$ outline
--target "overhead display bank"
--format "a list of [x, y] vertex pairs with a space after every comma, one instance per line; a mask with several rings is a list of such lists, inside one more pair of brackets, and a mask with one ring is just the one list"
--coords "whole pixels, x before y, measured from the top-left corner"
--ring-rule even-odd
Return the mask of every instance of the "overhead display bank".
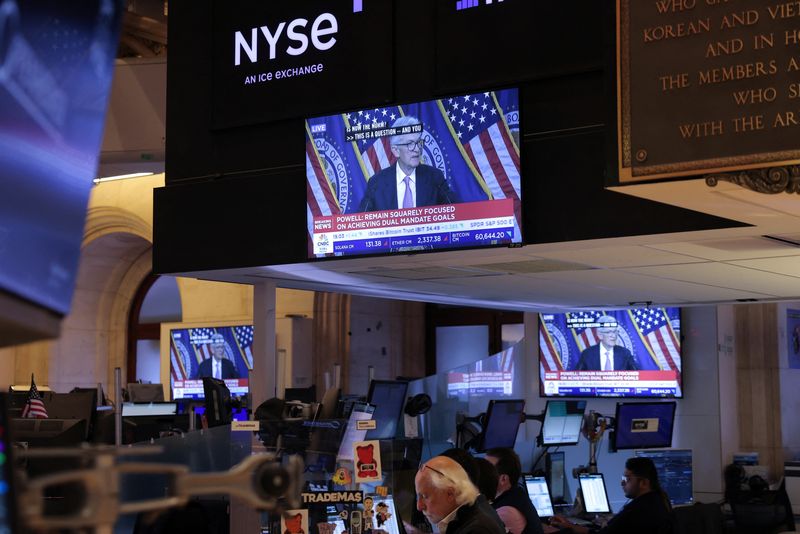
[[225, 2], [215, 2], [213, 10], [213, 35], [214, 41], [212, 123], [216, 129], [285, 119], [392, 100], [392, 0], [295, 0], [290, 2], [239, 2], [234, 10]]

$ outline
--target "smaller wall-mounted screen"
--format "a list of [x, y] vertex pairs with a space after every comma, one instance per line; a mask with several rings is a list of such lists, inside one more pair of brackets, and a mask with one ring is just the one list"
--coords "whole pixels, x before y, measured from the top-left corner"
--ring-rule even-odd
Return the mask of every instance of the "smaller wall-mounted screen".
[[667, 448], [672, 446], [672, 440], [676, 402], [647, 402], [645, 403], [618, 403], [616, 408], [615, 425], [615, 431], [611, 438], [611, 447], [617, 449]]
[[579, 442], [587, 401], [578, 401], [556, 400], [547, 402], [544, 419], [541, 428], [541, 444], [546, 447], [552, 446], [575, 445]]
[[481, 436], [481, 445], [478, 453], [494, 448], [514, 448], [519, 427], [524, 420], [524, 414], [525, 400], [509, 399], [498, 400], [492, 399], [489, 403], [483, 424], [483, 430]]
[[547, 397], [562, 396], [606, 397], [660, 397], [673, 398], [682, 397], [680, 326], [680, 308], [637, 308], [617, 311], [586, 310], [561, 314], [540, 314], [539, 337], [540, 394]]
[[170, 350], [171, 390], [173, 399], [190, 398], [204, 398], [204, 392], [202, 378], [207, 376], [223, 380], [233, 396], [243, 395], [248, 392], [248, 378], [253, 366], [252, 344], [253, 340], [253, 325], [248, 325], [175, 329], [170, 331]]
[[517, 88], [461, 95], [431, 101], [358, 110], [353, 112], [309, 119], [306, 123], [307, 218], [310, 257], [358, 255], [521, 243], [520, 220], [519, 97]]

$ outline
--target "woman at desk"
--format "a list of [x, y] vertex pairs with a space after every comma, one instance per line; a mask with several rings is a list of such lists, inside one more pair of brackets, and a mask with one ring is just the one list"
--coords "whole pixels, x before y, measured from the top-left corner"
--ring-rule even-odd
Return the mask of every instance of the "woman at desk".
[[551, 525], [578, 534], [586, 534], [596, 532], [600, 534], [636, 534], [640, 533], [667, 534], [673, 531], [670, 502], [660, 486], [656, 469], [650, 458], [635, 457], [627, 460], [621, 483], [625, 497], [632, 499], [603, 528], [579, 526], [572, 523], [565, 517], [555, 515], [551, 520]]

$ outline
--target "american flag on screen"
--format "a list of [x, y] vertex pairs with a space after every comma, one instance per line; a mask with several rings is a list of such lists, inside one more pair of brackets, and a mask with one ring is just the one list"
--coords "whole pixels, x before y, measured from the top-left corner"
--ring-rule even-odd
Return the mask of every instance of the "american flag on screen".
[[664, 308], [641, 308], [628, 311], [633, 321], [645, 347], [660, 369], [681, 371], [680, 342], [674, 331]]
[[451, 126], [451, 132], [461, 145], [476, 175], [481, 177], [490, 191], [493, 199], [520, 199], [520, 166], [519, 151], [505, 121], [504, 115], [492, 91], [441, 100], [441, 110]]
[[33, 375], [32, 374], [30, 388], [27, 402], [22, 411], [21, 418], [48, 418], [48, 414], [42, 398], [35, 384]]
[[564, 370], [564, 366], [562, 362], [561, 355], [558, 350], [550, 332], [547, 329], [545, 321], [541, 320], [539, 326], [540, 333], [539, 337], [540, 345], [540, 359], [543, 365], [540, 368], [541, 379], [544, 379], [543, 372], [550, 372]]
[[[386, 136], [373, 139], [354, 141], [364, 175], [368, 179], [378, 172], [394, 164], [396, 157], [392, 154], [389, 141], [390, 136]], [[380, 122], [385, 122], [389, 126], [403, 114], [399, 107], [395, 106], [374, 109], [345, 114], [345, 123], [349, 126], [365, 125]]]
[[[307, 135], [306, 140], [306, 164], [307, 186], [307, 211], [314, 216], [328, 216], [341, 213], [341, 209], [333, 189], [332, 183], [325, 170], [325, 163], [317, 149], [307, 121], [306, 126]], [[308, 232], [312, 233], [310, 227]], [[310, 222], [314, 218], [309, 218]]]
[[191, 338], [204, 338], [210, 342], [202, 343], [192, 344], [194, 351], [195, 357], [192, 363], [194, 368], [201, 362], [204, 360], [212, 357], [212, 353], [210, 340], [212, 335], [216, 334], [216, 330], [211, 328], [197, 328], [189, 330]]
[[170, 345], [171, 373], [171, 387], [174, 387], [174, 381], [178, 380], [181, 381], [188, 379], [191, 371], [190, 364], [189, 350], [188, 349], [179, 335], [171, 335]]
[[[596, 334], [596, 327], [589, 327], [587, 328], [573, 328], [572, 333], [579, 351], [580, 352], [591, 346], [598, 344], [600, 341]], [[598, 311], [582, 311], [580, 312], [566, 313], [568, 320], [582, 320], [596, 324], [599, 317], [609, 314]]]
[[244, 356], [246, 365], [249, 370], [253, 370], [253, 356], [251, 347], [253, 342], [254, 330], [253, 326], [238, 326], [234, 328], [236, 340], [239, 346], [240, 351]]

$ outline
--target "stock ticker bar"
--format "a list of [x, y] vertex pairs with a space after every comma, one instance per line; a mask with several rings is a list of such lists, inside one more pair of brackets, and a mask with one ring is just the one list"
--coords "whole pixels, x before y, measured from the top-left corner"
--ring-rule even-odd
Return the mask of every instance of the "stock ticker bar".
[[633, 396], [659, 396], [670, 397], [677, 395], [677, 388], [652, 388], [648, 387], [636, 388], [614, 388], [592, 387], [558, 387], [558, 394], [566, 396], [597, 396], [610, 397]]
[[680, 393], [676, 371], [560, 371], [545, 373], [545, 379], [544, 386], [546, 391], [569, 396], [606, 396], [610, 397], [629, 396], [674, 396]]
[[413, 247], [440, 248], [492, 244], [504, 244], [513, 242], [515, 235], [515, 222], [513, 200], [499, 200], [358, 213], [314, 218], [314, 254], [346, 254], [373, 253]]

